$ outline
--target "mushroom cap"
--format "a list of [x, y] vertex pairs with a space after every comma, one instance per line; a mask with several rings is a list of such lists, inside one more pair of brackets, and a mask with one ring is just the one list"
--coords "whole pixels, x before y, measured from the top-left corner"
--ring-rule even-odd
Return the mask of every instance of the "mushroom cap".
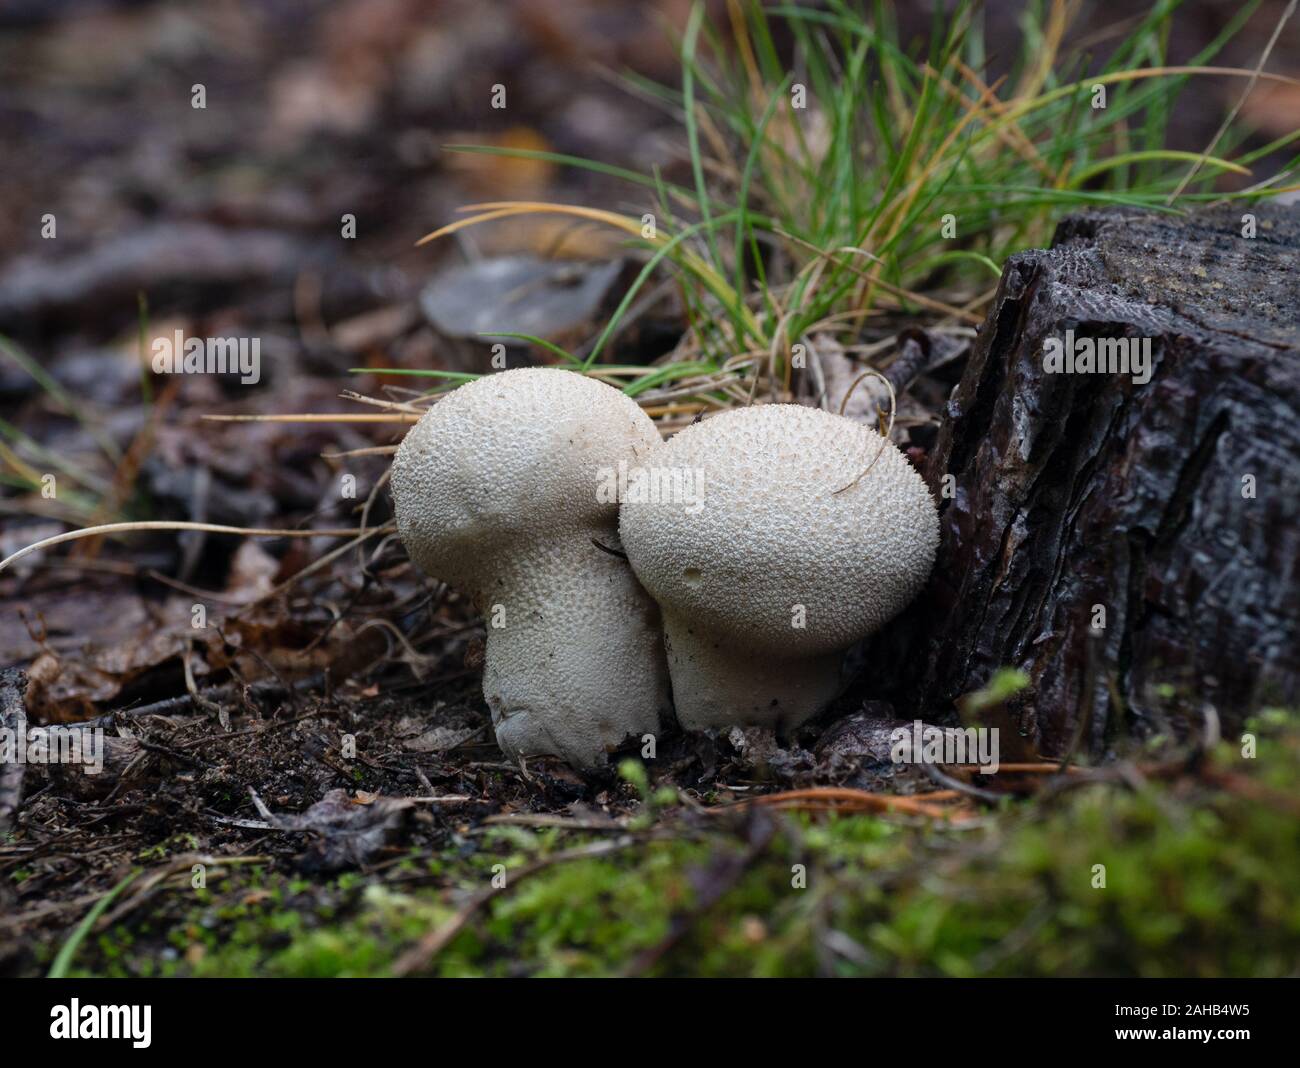
[[618, 503], [599, 499], [600, 473], [623, 459], [633, 464], [661, 442], [656, 426], [634, 401], [607, 384], [574, 372], [553, 368], [525, 368], [492, 373], [459, 387], [433, 406], [406, 435], [393, 461], [391, 481], [399, 535], [415, 563], [434, 577], [473, 589], [487, 569], [499, 570], [498, 557], [569, 534], [616, 523]]
[[[821, 410], [784, 403], [729, 410], [684, 429], [658, 449], [650, 463], [655, 468], [702, 472], [702, 507], [687, 501], [627, 501], [620, 516], [621, 541], [639, 580], [666, 612], [736, 647], [783, 658], [817, 655], [843, 649], [885, 624], [919, 592], [933, 565], [939, 538], [937, 509], [923, 480], [898, 448], [870, 428]], [[844, 490], [879, 453], [868, 475]], [[805, 626], [796, 626], [797, 606], [803, 606]]]

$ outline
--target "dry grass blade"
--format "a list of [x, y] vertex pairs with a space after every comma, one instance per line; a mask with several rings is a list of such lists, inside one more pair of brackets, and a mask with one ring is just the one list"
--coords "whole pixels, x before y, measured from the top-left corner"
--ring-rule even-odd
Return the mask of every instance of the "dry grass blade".
[[278, 413], [265, 415], [243, 414], [220, 415], [214, 414], [204, 414], [201, 419], [214, 422], [315, 423], [389, 423], [412, 424], [418, 421], [420, 415], [390, 414], [367, 415], [346, 413], [304, 413], [290, 414]]
[[858, 476], [849, 483], [833, 493], [837, 494], [846, 491], [857, 485], [872, 469], [889, 444], [893, 428], [897, 404], [896, 392], [892, 382], [885, 375], [873, 369], [869, 369], [857, 377], [846, 392], [841, 404], [839, 413], [842, 417], [849, 399], [856, 388], [865, 378], [874, 376], [883, 382], [889, 391], [890, 399], [890, 410], [888, 424], [882, 435], [882, 441], [870, 463]]
[[190, 531], [260, 537], [351, 537], [372, 532], [354, 528], [336, 529], [293, 529], [247, 528], [186, 521], [139, 521], [107, 524], [66, 532], [46, 538], [25, 547], [0, 561], [0, 571], [30, 554], [60, 543], [101, 535], [155, 530], [178, 531]]
[[1285, 25], [1294, 16], [1299, 0], [1291, 0], [1279, 19], [1252, 73], [1249, 83], [1232, 109], [1223, 121], [1204, 151], [1189, 169], [1187, 173], [1176, 188], [1171, 193], [1166, 202], [1173, 203], [1182, 193], [1209, 159], [1223, 137], [1229, 129], [1257, 84], [1262, 73], [1262, 69], [1270, 56]]
[[418, 417], [424, 414], [424, 409], [413, 405], [400, 402], [390, 401], [370, 397], [351, 390], [345, 390], [339, 395], [343, 399], [351, 400], [355, 402], [405, 414], [414, 415]]

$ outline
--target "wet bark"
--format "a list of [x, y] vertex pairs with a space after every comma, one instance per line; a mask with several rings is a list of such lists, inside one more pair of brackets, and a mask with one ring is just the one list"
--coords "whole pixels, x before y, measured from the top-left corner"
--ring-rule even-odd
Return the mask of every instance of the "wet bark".
[[0, 751], [4, 752], [0, 764], [0, 836], [8, 832], [22, 797], [25, 765], [11, 758], [10, 751], [17, 743], [17, 733], [26, 728], [24, 698], [28, 683], [27, 676], [20, 670], [11, 668], [0, 670], [0, 733]]
[[[1005, 711], [1028, 748], [1059, 756], [1079, 733], [1080, 749], [1100, 754], [1124, 735], [1195, 728], [1209, 702], [1229, 729], [1262, 705], [1297, 705], [1300, 684], [1300, 209], [1262, 207], [1218, 209], [1190, 217], [1088, 213], [1065, 219], [1048, 251], [1029, 251], [1008, 261], [994, 304], [952, 397], [924, 472], [941, 506], [942, 541], [934, 574], [925, 592], [869, 650], [879, 684], [899, 712], [936, 719], [950, 718], [961, 695], [981, 688], [999, 666], [1021, 668], [1031, 684]], [[1078, 339], [1150, 339], [1152, 377], [1142, 385], [1129, 373], [1048, 373], [1044, 344], [1071, 329]], [[1243, 214], [1256, 217], [1255, 237], [1243, 236]]]

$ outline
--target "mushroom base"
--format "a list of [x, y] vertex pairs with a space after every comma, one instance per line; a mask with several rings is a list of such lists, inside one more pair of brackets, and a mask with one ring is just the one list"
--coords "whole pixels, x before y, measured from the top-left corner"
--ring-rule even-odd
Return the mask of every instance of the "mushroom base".
[[695, 730], [741, 726], [762, 726], [778, 731], [794, 728], [822, 710], [844, 690], [842, 651], [814, 657], [782, 658], [763, 652], [731, 646], [713, 635], [695, 628], [689, 621], [664, 612], [664, 636], [678, 722], [684, 729]]
[[579, 769], [604, 765], [608, 752], [628, 738], [657, 733], [671, 705], [657, 607], [640, 586], [627, 564], [591, 546], [589, 537], [576, 544], [548, 546], [546, 560], [524, 560], [498, 588], [511, 591], [496, 601], [487, 595], [479, 598], [486, 621], [484, 692], [500, 749], [513, 760], [540, 755], [556, 755]]

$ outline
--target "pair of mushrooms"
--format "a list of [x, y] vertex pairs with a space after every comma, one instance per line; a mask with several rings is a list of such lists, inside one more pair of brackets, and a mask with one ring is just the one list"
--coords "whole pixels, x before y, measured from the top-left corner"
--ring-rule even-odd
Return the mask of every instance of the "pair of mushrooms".
[[[461, 386], [430, 409], [405, 437], [393, 462], [392, 484], [399, 534], [414, 562], [431, 575], [471, 593], [487, 624], [484, 690], [500, 747], [513, 758], [552, 753], [579, 767], [598, 766], [626, 737], [657, 733], [672, 709], [687, 730], [754, 724], [787, 730], [819, 712], [841, 691], [842, 651], [885, 624], [913, 598], [930, 574], [938, 541], [938, 514], [923, 481], [899, 450], [873, 430], [820, 410], [782, 403], [730, 410], [690, 426], [665, 442], [638, 404], [605, 383], [563, 369], [531, 368], [498, 372]], [[653, 470], [686, 474], [699, 494], [643, 494], [619, 503], [600, 491], [614, 471]]]

